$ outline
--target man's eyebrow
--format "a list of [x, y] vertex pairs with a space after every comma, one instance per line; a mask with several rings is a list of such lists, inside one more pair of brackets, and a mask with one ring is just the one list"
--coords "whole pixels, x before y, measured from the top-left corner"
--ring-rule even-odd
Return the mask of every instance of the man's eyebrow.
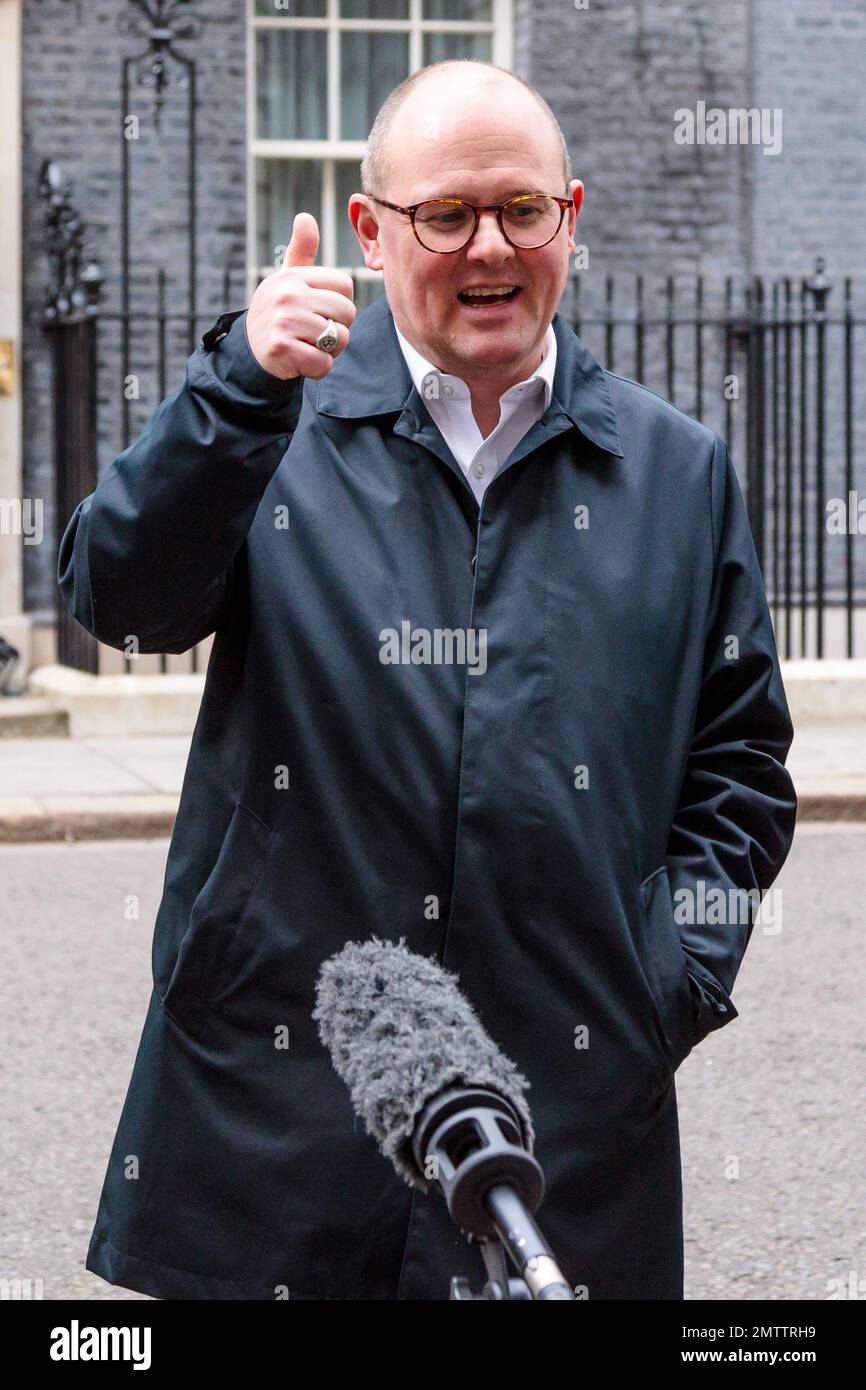
[[[541, 195], [547, 191], [543, 189], [528, 187], [520, 185], [500, 192], [497, 201], [504, 201], [510, 198], [524, 194], [535, 195]], [[446, 191], [426, 194], [424, 198], [415, 201], [426, 201], [430, 199], [439, 199], [456, 198], [472, 203], [474, 196], [465, 191]]]

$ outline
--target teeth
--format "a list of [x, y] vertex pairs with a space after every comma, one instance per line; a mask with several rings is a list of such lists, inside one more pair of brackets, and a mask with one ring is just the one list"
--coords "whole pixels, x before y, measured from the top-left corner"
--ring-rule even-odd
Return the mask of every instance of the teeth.
[[497, 288], [473, 289], [469, 289], [462, 292], [464, 294], [474, 296], [489, 296], [505, 294], [518, 287], [505, 285]]

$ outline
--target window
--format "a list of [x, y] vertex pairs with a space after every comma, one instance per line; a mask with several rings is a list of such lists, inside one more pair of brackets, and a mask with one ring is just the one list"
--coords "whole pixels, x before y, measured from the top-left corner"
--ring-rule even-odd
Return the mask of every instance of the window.
[[250, 134], [248, 189], [248, 293], [282, 257], [296, 211], [309, 211], [316, 217], [320, 232], [319, 263], [344, 269], [356, 277], [356, 303], [359, 309], [381, 293], [381, 274], [366, 269], [346, 209], [349, 196], [360, 189], [360, 166], [369, 129], [384, 99], [407, 75], [428, 64], [448, 57], [475, 57], [511, 66], [513, 0], [247, 0], [250, 29], [248, 49], [248, 126]]

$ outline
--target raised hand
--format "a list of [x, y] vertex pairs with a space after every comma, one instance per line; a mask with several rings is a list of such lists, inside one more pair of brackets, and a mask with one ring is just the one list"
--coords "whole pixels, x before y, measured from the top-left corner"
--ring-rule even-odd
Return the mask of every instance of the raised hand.
[[[246, 331], [251, 350], [261, 366], [276, 377], [287, 380], [299, 376], [321, 379], [330, 371], [334, 360], [347, 346], [351, 326], [357, 311], [353, 301], [354, 286], [351, 277], [344, 272], [314, 265], [320, 244], [317, 221], [311, 214], [302, 212], [295, 215], [291, 238], [281, 267], [262, 281], [253, 294], [246, 316]], [[315, 348], [315, 342], [324, 330], [329, 318], [336, 324], [338, 343], [331, 353]]]

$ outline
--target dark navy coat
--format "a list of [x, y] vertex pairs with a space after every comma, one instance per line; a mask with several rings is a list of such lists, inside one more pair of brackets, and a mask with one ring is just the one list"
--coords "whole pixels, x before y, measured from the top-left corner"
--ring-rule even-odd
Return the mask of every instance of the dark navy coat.
[[[792, 844], [797, 798], [784, 764], [793, 735], [762, 581], [736, 474], [722, 439], [645, 388], [602, 370], [558, 313], [554, 397], [491, 482], [481, 508], [410, 379], [386, 298], [357, 314], [349, 345], [324, 380], [278, 381], [252, 358], [242, 313], [221, 321], [189, 359], [185, 379], [72, 515], [60, 545], [58, 580], [69, 610], [101, 641], [120, 648], [134, 634], [142, 652], [180, 652], [216, 632], [154, 927], [152, 993], [85, 1264], [108, 1281], [163, 1298], [446, 1299], [452, 1273], [482, 1281], [482, 1258], [451, 1225], [443, 1199], [406, 1188], [361, 1127], [311, 1020], [318, 967], [349, 939], [398, 938], [455, 971], [486, 1028], [526, 1076], [547, 1192], [538, 1217], [570, 1282], [592, 1299], [683, 1297], [682, 1189], [674, 1073], [694, 1046], [737, 1015], [730, 995], [755, 914], [701, 911], [710, 889], [766, 891]], [[485, 631], [486, 662], [383, 660], [385, 631]]]

